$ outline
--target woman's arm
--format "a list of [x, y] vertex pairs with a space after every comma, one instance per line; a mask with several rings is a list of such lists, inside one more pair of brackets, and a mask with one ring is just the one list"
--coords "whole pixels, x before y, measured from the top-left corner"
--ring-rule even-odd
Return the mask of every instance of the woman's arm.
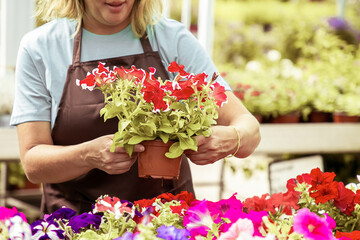
[[[187, 151], [186, 154], [190, 159], [190, 160], [196, 164], [201, 165], [209, 164], [224, 158], [229, 155], [235, 153], [237, 149], [236, 157], [244, 158], [252, 154], [258, 145], [261, 138], [259, 130], [259, 124], [255, 117], [250, 113], [236, 96], [231, 92], [227, 90], [228, 102], [224, 106], [219, 109], [218, 125], [212, 127], [213, 129], [213, 133], [210, 137], [198, 136], [196, 138], [198, 142], [198, 152], [191, 151]], [[240, 144], [238, 149], [238, 142], [239, 144], [238, 135], [240, 138]]]
[[[110, 147], [112, 143], [112, 135], [107, 135], [90, 141], [75, 145], [67, 146], [58, 146], [54, 145], [51, 137], [50, 122], [28, 122], [17, 125], [21, 162], [29, 180], [34, 183], [56, 183], [68, 181], [78, 177], [88, 172], [92, 169], [97, 168], [111, 174], [120, 174], [128, 171], [136, 159], [135, 156], [130, 158], [123, 148], [117, 149], [115, 153], [110, 153]], [[137, 144], [133, 152], [139, 152], [144, 150], [143, 146]]]

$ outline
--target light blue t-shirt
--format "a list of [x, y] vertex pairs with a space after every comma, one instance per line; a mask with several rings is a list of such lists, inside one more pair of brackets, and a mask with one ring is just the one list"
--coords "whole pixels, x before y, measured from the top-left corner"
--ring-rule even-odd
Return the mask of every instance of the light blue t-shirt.
[[[74, 34], [77, 22], [66, 19], [57, 19], [41, 26], [25, 35], [21, 41], [18, 53], [15, 75], [16, 87], [14, 104], [10, 124], [15, 125], [31, 121], [50, 121], [53, 128], [64, 86], [68, 67], [72, 64]], [[155, 25], [152, 32], [148, 28], [148, 35], [153, 51], [158, 51], [165, 69], [173, 61], [185, 66], [186, 71], [194, 74], [205, 72], [211, 77], [217, 70], [213, 62], [195, 37], [180, 23], [174, 20], [164, 18]], [[83, 29], [83, 33], [81, 53], [81, 61], [88, 61], [144, 53], [140, 41], [134, 34], [130, 25], [120, 32], [112, 35], [97, 35]], [[218, 80], [230, 91], [229, 85], [219, 76]], [[169, 79], [173, 79], [176, 75], [169, 73]]]

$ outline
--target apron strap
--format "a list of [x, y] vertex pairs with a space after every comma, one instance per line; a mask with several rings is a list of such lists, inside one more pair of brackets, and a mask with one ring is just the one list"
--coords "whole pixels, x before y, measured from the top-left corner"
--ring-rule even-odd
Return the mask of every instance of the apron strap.
[[79, 65], [80, 63], [81, 54], [81, 50], [82, 32], [82, 28], [80, 28], [76, 34], [74, 38], [73, 55], [73, 59], [72, 64], [75, 65]]
[[140, 38], [140, 40], [144, 53], [149, 53], [153, 52], [149, 39], [147, 34], [144, 35], [144, 36]]

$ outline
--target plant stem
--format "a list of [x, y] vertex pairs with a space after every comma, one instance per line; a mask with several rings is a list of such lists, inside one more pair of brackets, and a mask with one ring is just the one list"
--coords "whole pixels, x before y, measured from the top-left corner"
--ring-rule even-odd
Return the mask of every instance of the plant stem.
[[111, 240], [112, 226], [112, 221], [109, 221], [109, 227], [110, 225], [109, 229], [108, 233], [109, 232], [106, 239], [109, 240]]

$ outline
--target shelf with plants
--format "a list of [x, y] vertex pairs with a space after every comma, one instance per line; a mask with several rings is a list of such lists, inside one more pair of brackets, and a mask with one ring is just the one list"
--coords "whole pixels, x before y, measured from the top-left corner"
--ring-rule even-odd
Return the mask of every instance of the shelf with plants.
[[326, 38], [330, 47], [312, 58], [299, 60], [296, 64], [287, 58], [283, 58], [280, 52], [276, 50], [270, 50], [261, 58], [247, 62], [245, 66], [239, 69], [226, 71], [226, 77], [232, 86], [234, 92], [243, 102], [246, 107], [255, 115], [261, 115], [266, 122], [272, 122], [266, 120], [289, 114], [296, 113], [300, 115], [303, 122], [309, 121], [309, 114], [312, 112], [321, 112], [333, 115], [339, 113], [354, 117], [353, 122], [359, 122], [360, 110], [360, 78], [358, 74], [360, 50], [346, 44], [332, 35], [328, 34], [323, 31], [318, 30], [318, 35], [315, 36], [318, 40]]
[[[359, 51], [360, 34], [359, 17], [358, 11], [360, 3], [348, 2], [345, 14], [346, 18], [334, 16], [336, 5], [334, 1], [323, 1], [319, 2], [307, 1], [266, 1], [266, 8], [258, 6], [258, 2], [249, 1], [243, 2], [228, 1], [218, 3], [220, 10], [232, 5], [232, 11], [239, 10], [242, 14], [233, 15], [218, 21], [216, 27], [214, 56], [220, 71], [226, 75], [225, 79], [231, 84], [234, 91], [254, 115], [261, 115], [264, 122], [271, 122], [273, 118], [293, 112], [300, 113], [300, 122], [309, 122], [312, 118], [313, 113], [318, 112], [327, 114], [327, 121], [333, 121], [333, 114], [339, 113], [359, 117], [360, 113], [359, 98], [360, 94], [360, 77], [358, 73], [360, 56]], [[277, 12], [281, 9], [284, 14], [266, 14]], [[288, 14], [295, 10], [298, 14]], [[217, 15], [222, 15], [218, 9]]]

